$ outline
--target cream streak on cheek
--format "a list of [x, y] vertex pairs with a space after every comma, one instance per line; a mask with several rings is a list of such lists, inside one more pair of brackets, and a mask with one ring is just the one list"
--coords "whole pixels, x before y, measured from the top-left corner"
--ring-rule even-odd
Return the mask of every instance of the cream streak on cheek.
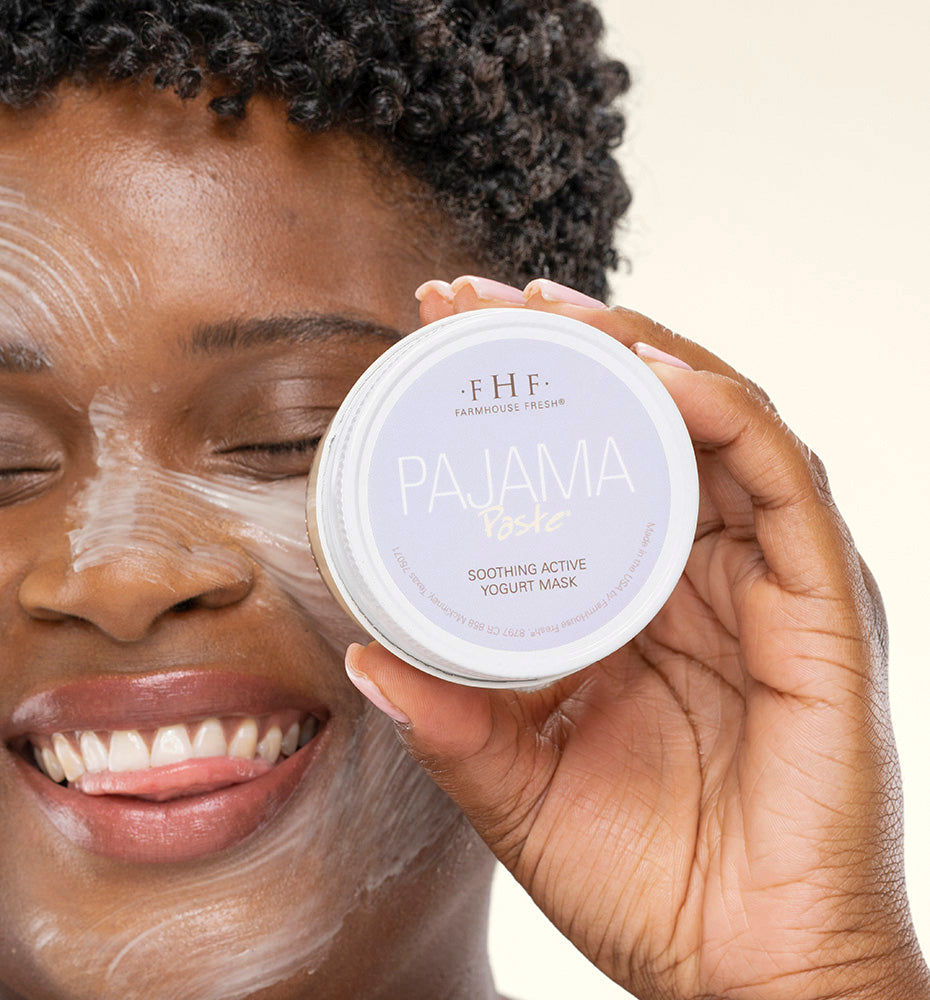
[[[349, 914], [376, 895], [391, 892], [394, 877], [410, 879], [439, 865], [451, 866], [474, 848], [474, 835], [457, 810], [400, 748], [386, 719], [372, 711], [354, 724], [343, 761], [273, 828], [259, 833], [254, 846], [244, 845], [237, 864], [221, 859], [197, 877], [153, 871], [137, 897], [100, 915], [98, 901], [90, 900], [85, 920], [78, 909], [68, 925], [45, 914], [32, 922], [44, 964], [54, 969], [68, 996], [106, 1000], [158, 997], [162, 1000], [237, 1000], [320, 966]], [[295, 996], [325, 994], [310, 974]], [[180, 955], [177, 963], [165, 963], [165, 955]], [[100, 969], [106, 969], [101, 992]]]
[[143, 444], [130, 429], [129, 406], [118, 390], [99, 389], [88, 411], [94, 436], [96, 472], [73, 503], [68, 517], [75, 526], [68, 534], [73, 572], [116, 561], [131, 560], [138, 576], [155, 581], [188, 576], [205, 589], [251, 572], [244, 562], [250, 559], [272, 579], [279, 595], [307, 613], [320, 633], [341, 654], [349, 642], [366, 638], [359, 628], [348, 620], [329, 593], [315, 569], [307, 540], [305, 517], [305, 484], [302, 478], [262, 484], [239, 483], [229, 478], [209, 480], [157, 466], [145, 454]]

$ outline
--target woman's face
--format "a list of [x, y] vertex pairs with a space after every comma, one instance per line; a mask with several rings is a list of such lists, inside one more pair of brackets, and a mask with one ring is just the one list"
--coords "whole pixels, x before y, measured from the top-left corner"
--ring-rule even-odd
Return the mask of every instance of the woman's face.
[[221, 123], [199, 101], [129, 88], [67, 92], [45, 111], [0, 114], [0, 805], [4, 816], [0, 865], [0, 996], [86, 998], [378, 997], [436, 995], [432, 970], [471, 966], [484, 978], [479, 946], [488, 861], [456, 811], [399, 749], [390, 726], [367, 711], [341, 669], [346, 642], [359, 636], [324, 591], [305, 543], [304, 486], [314, 444], [354, 379], [397, 335], [418, 325], [413, 289], [428, 277], [468, 265], [445, 254], [433, 228], [404, 207], [403, 178], [374, 180], [375, 163], [346, 135], [307, 136], [285, 127], [282, 109], [257, 100], [243, 123]]

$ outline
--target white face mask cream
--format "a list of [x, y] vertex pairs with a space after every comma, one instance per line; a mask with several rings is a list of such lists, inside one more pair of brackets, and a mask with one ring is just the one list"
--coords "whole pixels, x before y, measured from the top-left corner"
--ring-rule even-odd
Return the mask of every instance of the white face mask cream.
[[646, 626], [666, 601], [683, 570], [694, 538], [699, 489], [693, 449], [681, 416], [660, 381], [632, 352], [599, 330], [565, 317], [527, 310], [491, 309], [456, 315], [415, 331], [379, 358], [349, 392], [318, 451], [308, 497], [308, 522], [314, 556], [325, 580], [345, 608], [374, 638], [408, 662], [428, 672], [465, 684], [506, 687], [538, 687], [590, 664], [621, 646]]

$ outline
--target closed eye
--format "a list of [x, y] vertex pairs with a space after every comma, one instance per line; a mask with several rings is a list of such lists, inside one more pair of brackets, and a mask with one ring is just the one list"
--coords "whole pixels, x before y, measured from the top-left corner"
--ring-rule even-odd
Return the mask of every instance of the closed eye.
[[221, 447], [216, 453], [229, 459], [237, 474], [244, 474], [264, 480], [274, 480], [308, 475], [314, 453], [321, 439], [320, 434], [291, 440], [262, 442], [249, 442]]
[[57, 475], [61, 470], [58, 464], [46, 467], [36, 466], [27, 466], [0, 468], [0, 506], [9, 506], [31, 498], [39, 494], [57, 479]]

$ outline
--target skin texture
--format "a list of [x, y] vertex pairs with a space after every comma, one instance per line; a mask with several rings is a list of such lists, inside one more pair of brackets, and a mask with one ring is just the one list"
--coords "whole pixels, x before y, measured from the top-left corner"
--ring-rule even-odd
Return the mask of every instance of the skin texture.
[[886, 624], [879, 594], [833, 502], [820, 461], [782, 423], [762, 391], [700, 347], [629, 311], [579, 307], [573, 293], [529, 286], [520, 297], [477, 282], [457, 281], [421, 289], [423, 319], [489, 306], [546, 309], [584, 320], [631, 346], [644, 342], [672, 356], [672, 365], [644, 354], [675, 400], [696, 443], [702, 496], [696, 540], [685, 574], [663, 611], [636, 639], [612, 656], [541, 692], [525, 693], [457, 687], [415, 670], [375, 644], [350, 648], [347, 664], [395, 719], [411, 753], [459, 803], [488, 843], [558, 927], [607, 974], [640, 998], [725, 997], [731, 1000], [929, 997], [930, 977], [916, 942], [904, 889], [899, 779], [886, 693]]
[[[358, 635], [324, 593], [306, 549], [302, 494], [313, 445], [270, 450], [258, 446], [317, 438], [348, 388], [394, 333], [333, 334], [341, 319], [321, 324], [330, 335], [268, 341], [209, 352], [190, 348], [190, 335], [205, 324], [321, 313], [406, 332], [419, 323], [412, 290], [439, 265], [455, 273], [469, 262], [448, 260], [430, 222], [406, 207], [403, 181], [372, 177], [368, 151], [346, 135], [306, 136], [286, 128], [281, 109], [258, 99], [244, 123], [218, 123], [201, 100], [182, 104], [174, 95], [129, 88], [62, 92], [49, 110], [0, 114], [0, 321], [9, 369], [0, 372], [0, 550], [0, 804], [5, 818], [0, 870], [0, 998], [276, 998], [409, 997], [494, 998], [485, 951], [486, 904], [492, 858], [455, 807], [400, 749], [390, 725], [348, 684], [341, 666], [345, 643]], [[148, 864], [106, 857], [62, 834], [25, 787], [13, 735], [17, 705], [68, 681], [182, 671], [229, 671], [286, 687], [295, 703], [319, 705], [327, 720], [316, 757], [285, 806], [255, 832], [226, 850], [189, 861]]]

